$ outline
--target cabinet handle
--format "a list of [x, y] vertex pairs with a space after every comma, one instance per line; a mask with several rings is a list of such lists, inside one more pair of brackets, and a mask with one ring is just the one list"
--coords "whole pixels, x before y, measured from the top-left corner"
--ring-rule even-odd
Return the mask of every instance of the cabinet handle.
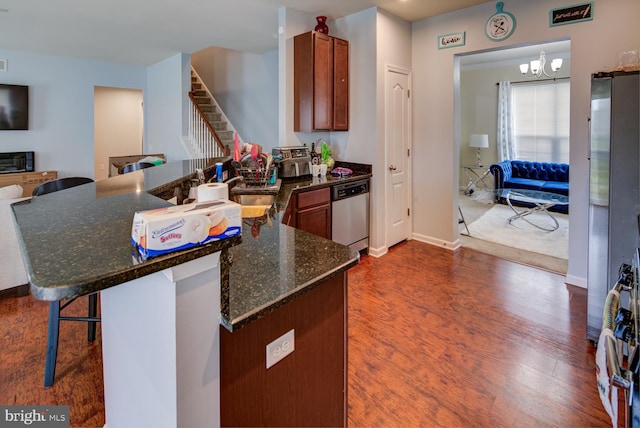
[[393, 171], [397, 170], [397, 166], [396, 168], [395, 166], [391, 164], [389, 167], [390, 172], [391, 171]]

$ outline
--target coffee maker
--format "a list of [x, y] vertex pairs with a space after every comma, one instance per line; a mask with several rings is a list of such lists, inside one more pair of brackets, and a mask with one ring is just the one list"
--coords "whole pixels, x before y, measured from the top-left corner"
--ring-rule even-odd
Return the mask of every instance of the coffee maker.
[[272, 149], [272, 156], [279, 156], [281, 159], [278, 166], [278, 177], [285, 178], [311, 175], [310, 164], [311, 160], [310, 149], [305, 146], [293, 146], [289, 147], [277, 147]]

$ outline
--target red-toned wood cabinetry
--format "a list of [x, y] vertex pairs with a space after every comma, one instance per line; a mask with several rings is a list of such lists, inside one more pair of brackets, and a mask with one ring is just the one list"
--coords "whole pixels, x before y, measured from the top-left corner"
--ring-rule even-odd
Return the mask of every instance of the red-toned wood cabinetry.
[[[346, 426], [347, 378], [347, 308], [347, 273], [345, 272], [322, 283], [260, 319], [233, 332], [220, 327], [220, 353], [221, 425], [226, 427], [293, 426], [339, 427]], [[270, 368], [266, 369], [266, 345], [290, 330], [294, 330], [294, 351]]]
[[294, 37], [294, 131], [299, 132], [326, 131], [347, 131], [349, 127], [349, 42], [325, 34], [312, 31]]
[[332, 223], [331, 212], [330, 187], [319, 189], [297, 193], [292, 195], [283, 218], [283, 223], [285, 224], [331, 240]]
[[331, 239], [331, 213], [330, 188], [323, 188], [321, 189], [299, 193], [297, 196], [296, 225], [297, 228], [322, 237], [327, 239]]

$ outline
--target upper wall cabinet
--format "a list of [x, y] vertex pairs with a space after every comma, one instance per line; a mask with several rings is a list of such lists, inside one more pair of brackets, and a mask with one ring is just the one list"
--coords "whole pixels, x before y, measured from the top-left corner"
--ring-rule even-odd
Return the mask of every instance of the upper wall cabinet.
[[294, 131], [299, 132], [326, 131], [347, 131], [349, 127], [349, 42], [320, 33], [312, 31], [294, 37]]

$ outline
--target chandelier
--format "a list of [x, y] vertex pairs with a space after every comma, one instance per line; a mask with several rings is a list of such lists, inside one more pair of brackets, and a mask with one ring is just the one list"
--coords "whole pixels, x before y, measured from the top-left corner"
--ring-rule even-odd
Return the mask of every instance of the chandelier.
[[[560, 58], [553, 59], [550, 64], [551, 73], [547, 72], [546, 65], [547, 64], [544, 51], [540, 51], [540, 56], [538, 60], [533, 60], [528, 64], [524, 63], [519, 66], [521, 72], [525, 78], [532, 78], [538, 79], [544, 77], [551, 78], [555, 78], [556, 74], [560, 69], [562, 65], [563, 60]], [[528, 73], [530, 65], [531, 74]]]

